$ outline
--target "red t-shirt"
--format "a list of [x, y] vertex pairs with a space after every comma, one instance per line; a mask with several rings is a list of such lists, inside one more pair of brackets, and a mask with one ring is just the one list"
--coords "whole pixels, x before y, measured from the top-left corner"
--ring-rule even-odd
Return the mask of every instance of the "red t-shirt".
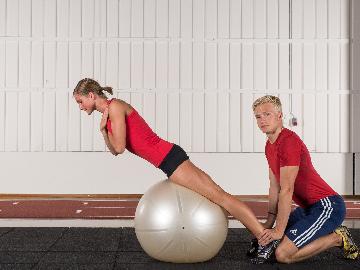
[[266, 144], [265, 151], [269, 166], [275, 176], [277, 181], [280, 182], [280, 168], [287, 166], [299, 166], [299, 170], [294, 185], [293, 201], [302, 207], [306, 207], [311, 205], [325, 197], [337, 194], [321, 177], [313, 167], [308, 149], [296, 133], [288, 129], [284, 128], [279, 135], [276, 141], [272, 145], [268, 139]]
[[[138, 113], [135, 109], [129, 114], [125, 117], [126, 125], [126, 149], [132, 153], [152, 163], [155, 167], [159, 167], [159, 166], [171, 149], [173, 144], [160, 138], [157, 134], [155, 134], [145, 121]], [[111, 121], [108, 118], [107, 125], [107, 129], [109, 133], [112, 133]], [[112, 100], [108, 101], [109, 104]]]

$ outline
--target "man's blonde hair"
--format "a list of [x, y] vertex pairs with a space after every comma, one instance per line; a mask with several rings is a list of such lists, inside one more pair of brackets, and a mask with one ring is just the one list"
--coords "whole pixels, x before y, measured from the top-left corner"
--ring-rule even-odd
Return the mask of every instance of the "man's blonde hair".
[[253, 111], [255, 111], [256, 107], [263, 104], [268, 103], [269, 103], [273, 104], [276, 109], [280, 112], [282, 112], [282, 107], [280, 99], [278, 97], [270, 95], [266, 95], [266, 96], [261, 97], [255, 100], [252, 106]]

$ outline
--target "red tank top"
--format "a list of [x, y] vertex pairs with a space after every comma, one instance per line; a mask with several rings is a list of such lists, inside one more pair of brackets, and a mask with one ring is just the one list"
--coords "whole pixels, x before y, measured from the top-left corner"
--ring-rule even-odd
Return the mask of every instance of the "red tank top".
[[[138, 113], [134, 108], [130, 114], [125, 116], [126, 126], [126, 149], [132, 153], [152, 163], [155, 167], [159, 167], [159, 166], [171, 149], [173, 144], [160, 138], [157, 134], [155, 134], [142, 117]], [[111, 122], [108, 118], [107, 125], [107, 129], [109, 133], [112, 133]], [[108, 101], [109, 105], [113, 99]]]

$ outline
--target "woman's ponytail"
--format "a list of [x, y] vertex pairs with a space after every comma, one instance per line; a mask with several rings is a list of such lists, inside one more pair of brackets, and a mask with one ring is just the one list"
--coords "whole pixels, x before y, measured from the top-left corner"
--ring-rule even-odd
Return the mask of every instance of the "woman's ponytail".
[[113, 91], [112, 87], [105, 86], [107, 87], [102, 87], [102, 91], [108, 92], [110, 95], [113, 95]]

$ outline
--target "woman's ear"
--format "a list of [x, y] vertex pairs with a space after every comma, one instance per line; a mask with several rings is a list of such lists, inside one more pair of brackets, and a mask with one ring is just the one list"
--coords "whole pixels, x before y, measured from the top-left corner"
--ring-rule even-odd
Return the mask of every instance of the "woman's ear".
[[95, 99], [95, 96], [93, 92], [89, 92], [88, 97], [92, 99]]

